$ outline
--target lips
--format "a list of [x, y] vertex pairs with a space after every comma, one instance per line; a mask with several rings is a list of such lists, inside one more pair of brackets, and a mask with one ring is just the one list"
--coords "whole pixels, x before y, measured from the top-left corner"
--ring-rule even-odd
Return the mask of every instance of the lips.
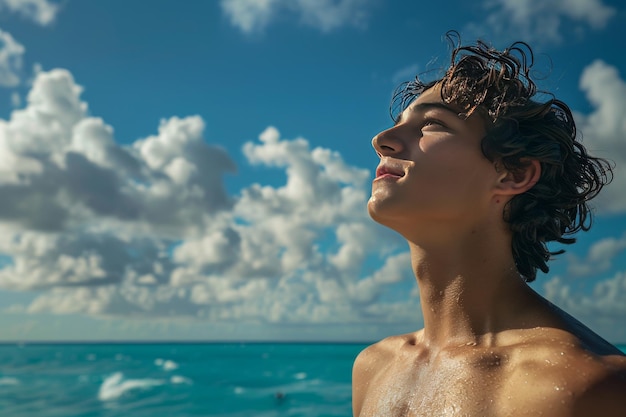
[[400, 167], [395, 166], [386, 164], [382, 164], [377, 167], [376, 173], [376, 179], [383, 178], [383, 177], [400, 178], [405, 175], [404, 170]]

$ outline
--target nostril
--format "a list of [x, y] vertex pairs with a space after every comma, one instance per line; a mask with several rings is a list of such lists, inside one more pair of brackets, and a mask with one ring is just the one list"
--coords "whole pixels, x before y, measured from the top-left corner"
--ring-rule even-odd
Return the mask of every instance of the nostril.
[[372, 140], [372, 144], [377, 153], [379, 157], [400, 153], [404, 147], [401, 138], [397, 134], [397, 127], [393, 127], [376, 135]]
[[378, 155], [382, 157], [383, 156], [392, 154], [396, 153], [397, 149], [397, 147], [384, 144], [379, 144], [379, 145], [376, 150]]

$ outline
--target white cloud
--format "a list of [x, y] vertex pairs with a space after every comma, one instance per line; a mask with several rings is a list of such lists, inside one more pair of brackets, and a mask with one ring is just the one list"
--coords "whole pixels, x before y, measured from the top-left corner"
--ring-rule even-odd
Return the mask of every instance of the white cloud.
[[599, 281], [591, 292], [576, 290], [573, 286], [566, 283], [559, 277], [553, 278], [544, 285], [545, 294], [547, 298], [573, 315], [608, 339], [613, 340], [626, 340], [626, 329], [622, 326], [615, 326], [615, 323], [621, 323], [626, 315], [626, 272], [618, 272], [613, 277]]
[[261, 31], [268, 25], [276, 13], [277, 9], [280, 4], [280, 0], [222, 0], [221, 3], [222, 10], [228, 17], [232, 25], [236, 26], [245, 33], [249, 33]]
[[616, 165], [613, 182], [603, 190], [595, 203], [601, 212], [620, 213], [626, 212], [626, 194], [622, 191], [626, 189], [626, 136], [626, 120], [624, 116], [626, 112], [626, 83], [620, 76], [616, 68], [607, 64], [601, 60], [597, 60], [585, 68], [580, 78], [580, 87], [585, 93], [587, 98], [594, 108], [593, 112], [589, 115], [575, 114], [579, 128], [583, 135], [583, 144], [594, 154], [614, 161]]
[[40, 25], [45, 26], [53, 22], [59, 9], [58, 3], [48, 0], [0, 0], [0, 10], [5, 8], [12, 12], [18, 13], [23, 17], [27, 18]]
[[[81, 98], [82, 89], [67, 70], [38, 72], [24, 108], [13, 111], [9, 120], [0, 120], [0, 192], [5, 197], [0, 203], [0, 253], [12, 259], [0, 268], [0, 286], [16, 290], [38, 290], [42, 293], [29, 305], [12, 310], [34, 313], [78, 313], [100, 316], [174, 317], [189, 316], [212, 321], [233, 320], [300, 323], [359, 322], [365, 317], [376, 322], [418, 316], [416, 298], [408, 291], [393, 309], [383, 294], [399, 285], [407, 286], [412, 276], [404, 243], [399, 236], [370, 221], [366, 208], [370, 172], [346, 164], [338, 153], [324, 148], [312, 148], [306, 138], [283, 139], [276, 128], [270, 127], [242, 148], [249, 163], [264, 168], [285, 170], [285, 183], [279, 186], [252, 183], [236, 195], [227, 195], [221, 177], [236, 168], [225, 150], [207, 143], [203, 135], [205, 122], [198, 116], [163, 120], [156, 133], [123, 147], [115, 142], [114, 129], [99, 118], [89, 115], [88, 106]], [[408, 307], [403, 314], [398, 305]]]
[[594, 243], [589, 250], [584, 260], [580, 260], [571, 254], [569, 258], [570, 263], [567, 270], [574, 276], [582, 276], [600, 273], [610, 269], [614, 258], [619, 254], [626, 249], [626, 233], [621, 238], [617, 239], [613, 237], [608, 237], [600, 240]]
[[70, 73], [62, 69], [37, 73], [25, 107], [12, 113], [10, 120], [0, 122], [0, 185], [6, 197], [0, 204], [0, 216], [33, 230], [61, 231], [94, 216], [101, 216], [111, 222], [128, 222], [133, 220], [135, 229], [159, 229], [159, 233], [177, 233], [178, 229], [193, 229], [206, 222], [206, 214], [229, 207], [232, 203], [221, 182], [222, 175], [235, 169], [234, 164], [222, 148], [206, 144], [202, 137], [204, 123], [200, 117], [172, 118], [161, 122], [158, 134], [144, 138], [127, 147], [118, 146], [113, 139], [113, 129], [100, 119], [88, 116], [88, 105], [80, 100], [82, 88], [75, 83]]
[[245, 33], [261, 32], [274, 20], [283, 15], [289, 16], [297, 15], [302, 23], [318, 29], [323, 32], [328, 32], [346, 25], [350, 25], [359, 27], [365, 25], [368, 18], [368, 9], [372, 0], [221, 0], [222, 10], [233, 25]]
[[[0, 29], [0, 86], [5, 87], [15, 87], [21, 83], [20, 74], [22, 68], [23, 56], [25, 52], [24, 46], [14, 39], [11, 34]], [[48, 0], [0, 0], [0, 11], [7, 10], [18, 14], [40, 25], [45, 26], [53, 22], [59, 9], [58, 4]], [[12, 99], [13, 107], [19, 107], [19, 95], [13, 94]]]
[[25, 51], [25, 47], [18, 42], [7, 32], [0, 30], [0, 86], [7, 87], [12, 87], [17, 86], [20, 82], [20, 78], [19, 74], [22, 67], [22, 58]]
[[[542, 42], [561, 42], [563, 27], [567, 26], [579, 30], [586, 26], [596, 29], [602, 29], [616, 12], [614, 8], [604, 4], [602, 0], [486, 0], [485, 6], [490, 12], [481, 28], [486, 28], [499, 34], [510, 32], [516, 33], [518, 38], [529, 41]], [[478, 30], [474, 26], [471, 30]]]
[[366, 23], [368, 16], [367, 8], [372, 1], [365, 0], [297, 0], [294, 7], [298, 10], [302, 20], [305, 24], [321, 29], [321, 31], [326, 32], [336, 29], [344, 25], [350, 25], [358, 27]]

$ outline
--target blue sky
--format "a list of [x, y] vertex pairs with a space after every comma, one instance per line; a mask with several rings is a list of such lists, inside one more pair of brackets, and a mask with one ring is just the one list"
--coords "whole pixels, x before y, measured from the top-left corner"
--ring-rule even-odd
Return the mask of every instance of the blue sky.
[[610, 157], [617, 164], [615, 180], [595, 203], [595, 227], [551, 264], [550, 274], [539, 276], [533, 287], [615, 343], [626, 341], [626, 192], [626, 63], [622, 42], [626, 8], [619, 1], [591, 0], [526, 1], [428, 2], [365, 0], [254, 0], [129, 2], [120, 0], [0, 0], [0, 217], [0, 340], [320, 340], [369, 341], [419, 328], [422, 322], [417, 291], [403, 239], [369, 220], [365, 206], [377, 160], [369, 142], [374, 135], [390, 125], [389, 102], [394, 87], [421, 72], [440, 68], [448, 61], [444, 32], [456, 28], [467, 43], [480, 37], [501, 48], [521, 39], [534, 47], [539, 86], [567, 102], [574, 111], [585, 144], [598, 155]]

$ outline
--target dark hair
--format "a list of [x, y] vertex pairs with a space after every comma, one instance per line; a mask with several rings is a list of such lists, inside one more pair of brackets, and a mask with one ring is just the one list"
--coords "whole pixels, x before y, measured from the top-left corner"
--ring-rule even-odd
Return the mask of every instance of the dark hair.
[[577, 139], [576, 127], [569, 106], [549, 94], [541, 92], [546, 101], [537, 100], [538, 90], [529, 73], [534, 61], [532, 50], [526, 43], [518, 42], [501, 51], [479, 40], [475, 45], [461, 46], [458, 32], [448, 32], [447, 37], [453, 48], [449, 67], [441, 78], [425, 83], [417, 77], [412, 81], [401, 84], [394, 93], [391, 108], [392, 117], [403, 110], [423, 92], [436, 84], [440, 84], [442, 100], [460, 107], [468, 118], [475, 111], [484, 118], [487, 132], [481, 143], [482, 151], [486, 158], [514, 174], [527, 166], [529, 160], [539, 160], [541, 167], [541, 176], [537, 183], [529, 190], [512, 198], [504, 209], [504, 219], [510, 226], [512, 233], [512, 251], [518, 271], [528, 283], [536, 278], [537, 268], [546, 273], [550, 270], [546, 263], [552, 255], [562, 254], [564, 250], [552, 252], [547, 247], [548, 242], [554, 241], [564, 244], [574, 243], [575, 239], [570, 236], [580, 230], [587, 231], [591, 227], [592, 215], [588, 201], [597, 195], [604, 185], [612, 181], [612, 166], [607, 160], [590, 156], [585, 148]]

